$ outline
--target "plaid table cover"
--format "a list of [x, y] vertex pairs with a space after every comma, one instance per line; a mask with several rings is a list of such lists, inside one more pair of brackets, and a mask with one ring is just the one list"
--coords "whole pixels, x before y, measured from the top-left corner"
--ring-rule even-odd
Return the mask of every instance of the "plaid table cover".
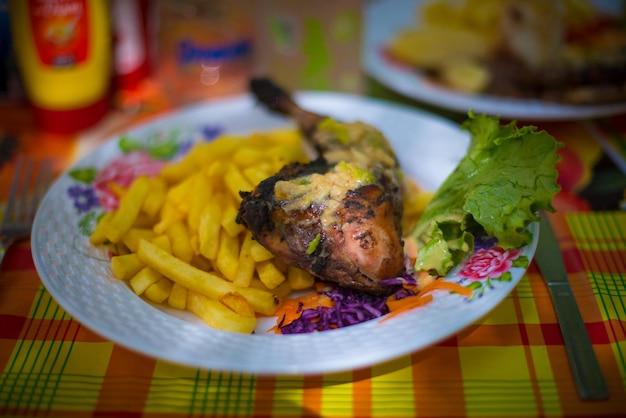
[[573, 212], [551, 216], [562, 250], [573, 289], [610, 390], [610, 399], [599, 401], [583, 402], [578, 398], [553, 308], [545, 285], [534, 263], [515, 290], [490, 314], [449, 339], [431, 347], [382, 364], [348, 372], [307, 376], [260, 376], [195, 369], [143, 356], [103, 339], [78, 323], [56, 303], [42, 285], [32, 262], [29, 242], [19, 244], [10, 250], [0, 276], [0, 416], [99, 417], [191, 417], [210, 416], [233, 417], [533, 417], [626, 416], [626, 212]]

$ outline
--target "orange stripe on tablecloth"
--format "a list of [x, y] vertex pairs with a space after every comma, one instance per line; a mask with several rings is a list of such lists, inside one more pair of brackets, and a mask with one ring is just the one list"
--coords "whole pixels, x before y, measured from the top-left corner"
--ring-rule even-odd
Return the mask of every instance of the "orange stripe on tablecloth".
[[256, 382], [254, 396], [254, 404], [253, 415], [256, 417], [269, 417], [273, 415], [273, 407], [276, 381], [276, 377], [270, 376], [260, 376], [256, 378]]
[[532, 346], [538, 346], [545, 345], [544, 334], [542, 324], [520, 324], [520, 326], [523, 326], [526, 340], [525, 344]]
[[411, 355], [411, 368], [416, 416], [423, 417], [457, 417], [466, 416], [467, 413], [464, 402], [454, 402], [465, 398], [462, 370], [459, 354], [457, 347], [439, 346], [434, 346], [427, 349], [416, 352]]
[[303, 380], [303, 395], [302, 416], [309, 417], [317, 417], [321, 415], [322, 405], [323, 379], [323, 375], [311, 375], [309, 376], [305, 376]]
[[371, 417], [372, 401], [372, 382], [371, 384], [372, 371], [370, 367], [353, 370], [352, 375], [353, 380], [352, 387], [352, 397], [353, 417]]
[[93, 416], [100, 417], [118, 416], [129, 417], [138, 417], [142, 416], [151, 385], [156, 360], [128, 350], [118, 345], [115, 345], [110, 356], [106, 374], [103, 381], [95, 411]]

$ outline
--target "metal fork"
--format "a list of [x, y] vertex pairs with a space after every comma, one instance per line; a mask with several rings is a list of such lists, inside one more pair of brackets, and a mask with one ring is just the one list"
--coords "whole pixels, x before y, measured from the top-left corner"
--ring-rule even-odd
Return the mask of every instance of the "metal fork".
[[16, 167], [11, 184], [8, 198], [0, 230], [1, 245], [0, 250], [0, 265], [9, 246], [15, 242], [30, 237], [34, 217], [40, 202], [52, 179], [53, 173], [53, 162], [49, 159], [44, 159], [37, 163], [30, 157], [19, 155], [16, 162]]

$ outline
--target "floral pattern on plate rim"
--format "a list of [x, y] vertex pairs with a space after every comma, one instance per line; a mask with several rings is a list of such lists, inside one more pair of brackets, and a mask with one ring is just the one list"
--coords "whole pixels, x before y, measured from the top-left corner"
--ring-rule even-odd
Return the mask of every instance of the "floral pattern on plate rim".
[[[116, 209], [119, 203], [118, 195], [114, 190], [115, 186], [126, 188], [140, 175], [156, 176], [166, 163], [182, 156], [197, 142], [210, 142], [224, 132], [219, 125], [208, 125], [185, 132], [177, 129], [166, 132], [153, 133], [144, 141], [138, 141], [124, 134], [118, 141], [119, 155], [102, 168], [90, 167], [82, 167], [71, 170], [68, 174], [74, 183], [67, 190], [67, 195], [71, 200], [79, 218], [77, 226], [80, 234], [84, 236], [91, 235], [100, 217], [105, 213]], [[472, 295], [464, 299], [470, 301], [480, 297], [494, 287], [494, 282], [508, 282], [512, 280], [511, 268], [527, 268], [529, 264], [528, 257], [524, 256], [521, 249], [505, 249], [498, 247], [495, 239], [476, 237], [474, 251], [460, 265], [454, 279], [457, 283], [473, 290]]]

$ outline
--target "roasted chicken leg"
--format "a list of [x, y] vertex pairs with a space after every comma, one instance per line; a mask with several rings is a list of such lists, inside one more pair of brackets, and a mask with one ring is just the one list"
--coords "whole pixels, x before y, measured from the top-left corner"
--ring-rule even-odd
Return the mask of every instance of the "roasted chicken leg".
[[260, 101], [271, 109], [292, 117], [319, 154], [318, 158], [307, 164], [295, 163], [287, 165], [275, 175], [263, 181], [251, 192], [241, 192], [242, 202], [236, 220], [251, 231], [254, 238], [282, 261], [308, 271], [320, 279], [375, 294], [385, 294], [394, 290], [379, 283], [383, 279], [395, 277], [403, 273], [404, 259], [401, 224], [402, 208], [402, 194], [397, 160], [389, 143], [377, 129], [361, 122], [343, 123], [305, 110], [296, 105], [289, 95], [266, 79], [254, 79], [250, 88]]

